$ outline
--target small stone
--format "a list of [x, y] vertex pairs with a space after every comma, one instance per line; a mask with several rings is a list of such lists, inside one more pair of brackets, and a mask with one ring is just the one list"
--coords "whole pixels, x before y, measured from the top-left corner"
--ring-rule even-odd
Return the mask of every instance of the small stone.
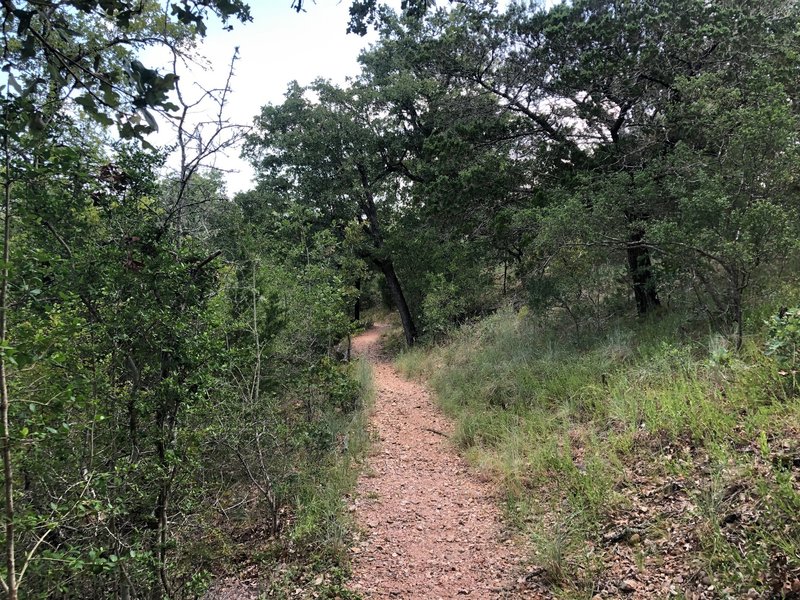
[[707, 574], [706, 576], [702, 577], [701, 582], [703, 585], [707, 586], [711, 586], [713, 582], [712, 581], [711, 576], [710, 578]]
[[629, 540], [631, 544], [639, 544], [641, 541], [641, 537], [639, 533], [634, 533], [630, 536]]
[[635, 592], [638, 588], [638, 582], [632, 579], [626, 579], [621, 582], [618, 587], [621, 592], [626, 593], [630, 593]]

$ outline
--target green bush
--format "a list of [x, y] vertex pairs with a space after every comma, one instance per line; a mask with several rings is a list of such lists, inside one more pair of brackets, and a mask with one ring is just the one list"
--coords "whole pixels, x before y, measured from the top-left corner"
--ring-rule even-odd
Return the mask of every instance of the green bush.
[[425, 334], [434, 340], [440, 339], [448, 334], [457, 322], [459, 316], [463, 314], [465, 307], [464, 302], [457, 285], [448, 281], [443, 275], [439, 274], [431, 278], [430, 289], [423, 302], [424, 326]]
[[768, 336], [766, 344], [766, 354], [775, 358], [780, 370], [780, 374], [788, 379], [791, 391], [796, 391], [798, 387], [798, 370], [800, 366], [800, 307], [786, 310], [782, 310], [767, 321], [768, 327]]

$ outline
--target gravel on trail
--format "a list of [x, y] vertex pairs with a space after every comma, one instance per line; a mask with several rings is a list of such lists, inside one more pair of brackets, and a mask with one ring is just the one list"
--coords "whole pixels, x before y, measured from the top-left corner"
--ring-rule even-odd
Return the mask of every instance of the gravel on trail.
[[498, 505], [500, 498], [495, 486], [470, 468], [456, 452], [449, 438], [453, 427], [435, 405], [430, 394], [422, 384], [402, 378], [380, 354], [380, 336], [384, 328], [378, 326], [354, 339], [354, 353], [366, 356], [373, 365], [376, 395], [370, 422], [374, 444], [358, 483], [356, 495], [351, 508], [362, 531], [360, 538], [352, 548], [353, 576], [350, 588], [370, 599], [392, 598], [433, 600], [455, 598], [498, 599], [532, 597], [531, 590], [524, 591], [516, 584], [522, 561], [520, 548], [504, 530]]

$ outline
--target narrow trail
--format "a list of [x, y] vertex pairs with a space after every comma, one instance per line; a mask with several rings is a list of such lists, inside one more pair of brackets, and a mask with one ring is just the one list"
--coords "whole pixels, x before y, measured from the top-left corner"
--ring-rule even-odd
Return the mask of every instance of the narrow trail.
[[496, 491], [491, 483], [480, 479], [455, 452], [448, 439], [452, 426], [434, 404], [430, 395], [422, 385], [402, 378], [380, 354], [379, 339], [384, 327], [378, 326], [354, 339], [354, 352], [366, 356], [374, 366], [376, 397], [370, 426], [377, 441], [359, 480], [355, 504], [355, 515], [364, 532], [359, 544], [353, 548], [353, 580], [350, 587], [370, 599], [396, 598], [433, 600], [455, 598], [498, 599], [532, 597], [517, 588], [515, 575], [520, 565], [519, 552], [512, 540], [503, 532]]

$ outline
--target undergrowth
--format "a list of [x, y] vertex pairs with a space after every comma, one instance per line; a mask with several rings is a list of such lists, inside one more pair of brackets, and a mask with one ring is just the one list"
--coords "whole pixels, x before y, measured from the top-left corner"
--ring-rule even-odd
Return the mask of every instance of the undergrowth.
[[800, 589], [800, 446], [800, 399], [774, 358], [765, 354], [765, 339], [753, 336], [738, 353], [725, 337], [690, 326], [680, 315], [666, 315], [633, 325], [615, 324], [580, 336], [556, 319], [537, 319], [523, 312], [503, 311], [455, 333], [447, 344], [405, 351], [396, 362], [405, 374], [430, 381], [445, 411], [456, 421], [454, 441], [475, 465], [492, 473], [506, 490], [508, 518], [531, 542], [534, 579], [561, 598], [614, 594], [626, 576], [633, 586], [651, 583], [654, 598], [705, 593], [727, 597], [789, 598]]
[[[358, 385], [358, 398], [350, 411], [330, 410], [320, 418], [327, 430], [327, 437], [335, 441], [321, 460], [295, 464], [295, 496], [285, 517], [286, 526], [280, 534], [272, 537], [258, 533], [258, 516], [249, 512], [245, 521], [234, 526], [239, 530], [235, 547], [231, 547], [225, 559], [229, 564], [228, 570], [257, 577], [260, 597], [274, 599], [302, 598], [356, 600], [361, 597], [346, 587], [350, 574], [348, 549], [352, 544], [355, 527], [346, 499], [354, 490], [362, 461], [366, 455], [370, 440], [367, 422], [375, 391], [371, 366], [364, 358], [343, 366]], [[253, 551], [254, 543], [260, 539], [264, 541]]]

